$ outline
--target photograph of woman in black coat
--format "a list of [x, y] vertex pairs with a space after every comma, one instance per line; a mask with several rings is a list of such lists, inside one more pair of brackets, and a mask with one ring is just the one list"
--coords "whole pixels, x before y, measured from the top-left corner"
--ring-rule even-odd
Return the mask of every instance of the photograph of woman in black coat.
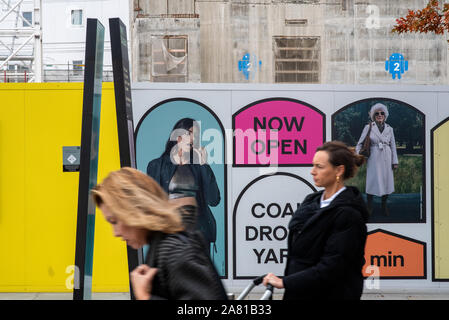
[[363, 281], [362, 268], [365, 263], [364, 254], [367, 232], [366, 224], [368, 217], [366, 205], [359, 190], [355, 187], [345, 186], [345, 181], [355, 175], [357, 168], [363, 164], [364, 160], [363, 156], [356, 154], [342, 142], [334, 141], [326, 143], [317, 149], [313, 161], [313, 167], [311, 172], [315, 185], [325, 189], [318, 192], [308, 195], [293, 216], [289, 224], [288, 247], [288, 254], [284, 277], [280, 278], [271, 273], [267, 274], [263, 281], [264, 285], [271, 284], [276, 288], [285, 289], [283, 299], [287, 300], [306, 299], [360, 299], [363, 289]]
[[217, 206], [220, 202], [220, 193], [215, 176], [211, 168], [207, 163], [207, 154], [204, 148], [199, 147], [197, 135], [199, 129], [195, 120], [190, 118], [182, 118], [174, 126], [166, 144], [165, 149], [160, 157], [150, 161], [147, 166], [147, 174], [158, 182], [167, 194], [168, 193], [171, 200], [179, 204], [194, 207], [197, 212], [196, 229], [199, 229], [208, 243], [212, 246], [212, 253], [217, 251], [215, 244], [217, 236], [217, 230], [216, 221], [213, 214], [208, 206]]

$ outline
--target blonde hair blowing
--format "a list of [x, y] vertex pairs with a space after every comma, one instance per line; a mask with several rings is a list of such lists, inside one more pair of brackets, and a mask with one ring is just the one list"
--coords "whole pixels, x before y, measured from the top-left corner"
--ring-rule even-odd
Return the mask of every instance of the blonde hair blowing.
[[182, 218], [178, 211], [179, 206], [171, 204], [168, 200], [168, 196], [155, 180], [138, 170], [128, 167], [124, 167], [117, 171], [111, 172], [103, 181], [103, 182], [92, 189], [91, 193], [97, 206], [101, 206], [103, 203], [112, 211], [115, 216], [125, 224], [129, 226], [145, 228], [151, 231], [160, 231], [166, 233], [175, 233], [183, 230]]

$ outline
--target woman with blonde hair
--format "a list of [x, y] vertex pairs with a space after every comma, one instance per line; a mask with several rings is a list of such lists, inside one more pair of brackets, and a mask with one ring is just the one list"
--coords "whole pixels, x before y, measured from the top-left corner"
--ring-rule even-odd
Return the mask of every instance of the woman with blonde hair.
[[120, 237], [136, 250], [149, 243], [150, 249], [147, 255], [146, 264], [141, 265], [131, 272], [131, 281], [135, 297], [140, 300], [157, 299], [190, 300], [226, 300], [226, 293], [217, 272], [210, 259], [204, 238], [193, 226], [195, 220], [194, 211], [190, 207], [169, 200], [168, 196], [156, 182], [145, 174], [133, 168], [123, 168], [110, 174], [91, 191], [95, 203], [101, 210], [105, 218], [112, 226], [115, 237]]

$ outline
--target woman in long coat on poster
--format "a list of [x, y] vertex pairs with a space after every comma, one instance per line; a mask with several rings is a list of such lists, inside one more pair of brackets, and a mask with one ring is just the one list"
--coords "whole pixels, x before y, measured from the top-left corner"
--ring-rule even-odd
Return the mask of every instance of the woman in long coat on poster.
[[364, 141], [368, 133], [371, 141], [370, 148], [370, 155], [367, 161], [366, 186], [368, 212], [372, 213], [373, 203], [373, 196], [381, 197], [382, 203], [382, 213], [388, 216], [387, 200], [389, 195], [394, 192], [394, 179], [393, 170], [398, 168], [398, 159], [393, 128], [386, 123], [389, 113], [387, 107], [381, 103], [377, 103], [371, 107], [369, 114], [372, 121], [364, 127], [361, 135], [356, 147], [356, 152], [359, 153], [362, 147]]

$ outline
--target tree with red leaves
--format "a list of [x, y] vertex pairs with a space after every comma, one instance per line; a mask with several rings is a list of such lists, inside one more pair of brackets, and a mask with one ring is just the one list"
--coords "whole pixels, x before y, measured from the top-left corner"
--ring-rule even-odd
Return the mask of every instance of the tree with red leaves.
[[415, 32], [426, 33], [431, 32], [437, 34], [442, 34], [446, 31], [449, 31], [449, 4], [444, 4], [442, 9], [440, 8], [438, 0], [429, 0], [429, 1], [426, 7], [420, 10], [412, 11], [414, 10], [408, 10], [407, 16], [396, 19], [396, 24], [391, 31], [399, 34], [408, 32], [417, 33]]

